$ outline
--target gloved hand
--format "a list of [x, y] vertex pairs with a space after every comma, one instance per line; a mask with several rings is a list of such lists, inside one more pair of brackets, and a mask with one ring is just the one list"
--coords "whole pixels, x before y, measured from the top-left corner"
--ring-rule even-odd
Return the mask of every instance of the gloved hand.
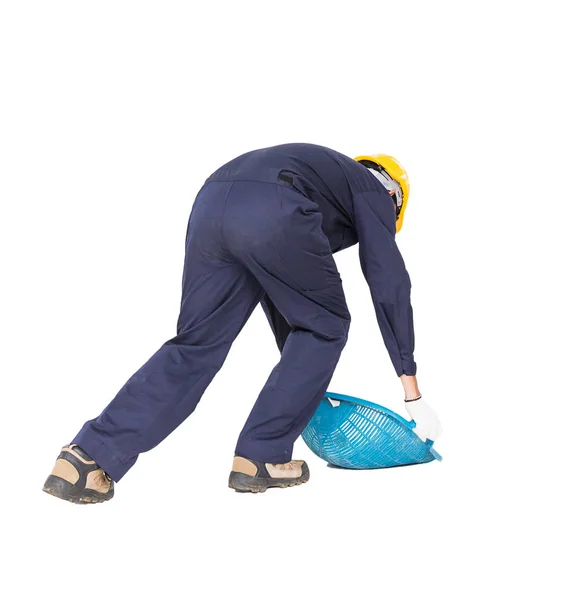
[[412, 430], [424, 441], [429, 439], [434, 441], [442, 434], [442, 427], [435, 411], [420, 397], [415, 400], [405, 400], [405, 407], [412, 419], [416, 422], [416, 427]]

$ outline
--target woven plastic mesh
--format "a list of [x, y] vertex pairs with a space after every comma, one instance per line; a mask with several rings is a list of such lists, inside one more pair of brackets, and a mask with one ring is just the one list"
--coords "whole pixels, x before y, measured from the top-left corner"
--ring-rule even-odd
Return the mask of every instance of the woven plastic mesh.
[[311, 450], [321, 458], [332, 464], [342, 467], [356, 469], [370, 469], [429, 462], [434, 459], [429, 447], [407, 426], [392, 416], [369, 407], [345, 401], [334, 407], [328, 400], [324, 399], [308, 425], [302, 433], [302, 437]]

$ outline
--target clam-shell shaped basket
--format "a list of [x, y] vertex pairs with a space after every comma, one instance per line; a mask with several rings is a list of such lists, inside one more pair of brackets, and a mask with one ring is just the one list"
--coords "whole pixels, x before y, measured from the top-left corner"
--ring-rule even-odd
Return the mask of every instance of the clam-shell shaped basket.
[[304, 441], [315, 454], [329, 463], [341, 467], [353, 469], [371, 469], [423, 463], [443, 459], [433, 448], [433, 441], [423, 442], [413, 431], [416, 423], [405, 419], [387, 408], [355, 397], [327, 392], [314, 415], [302, 434]]

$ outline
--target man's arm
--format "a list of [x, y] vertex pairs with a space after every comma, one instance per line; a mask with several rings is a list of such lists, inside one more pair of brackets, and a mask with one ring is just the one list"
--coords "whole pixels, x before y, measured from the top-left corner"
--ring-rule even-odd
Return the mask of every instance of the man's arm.
[[370, 288], [379, 325], [387, 348], [395, 369], [401, 380], [405, 393], [405, 408], [417, 425], [414, 431], [424, 440], [429, 439], [434, 440], [442, 433], [442, 427], [435, 412], [421, 397], [416, 377], [416, 364], [414, 360], [414, 331], [412, 309], [410, 301], [410, 279], [395, 241], [395, 213], [393, 200], [383, 187], [379, 192], [363, 192], [355, 196], [354, 208], [361, 266]]
[[362, 192], [354, 195], [354, 218], [358, 241], [361, 267], [369, 286], [379, 326], [393, 365], [405, 388], [405, 393], [418, 393], [416, 382], [416, 364], [414, 360], [414, 337], [413, 314], [410, 299], [411, 282], [402, 257], [395, 241], [395, 212], [393, 200], [386, 190], [382, 187], [379, 191]]
[[404, 389], [405, 395], [405, 400], [412, 400], [421, 396], [421, 394], [418, 385], [417, 379], [415, 375], [402, 375], [400, 378]]

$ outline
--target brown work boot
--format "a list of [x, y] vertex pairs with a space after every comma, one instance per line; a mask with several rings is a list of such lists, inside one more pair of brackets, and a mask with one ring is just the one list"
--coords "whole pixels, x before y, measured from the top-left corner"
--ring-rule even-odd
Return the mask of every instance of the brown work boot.
[[75, 444], [71, 444], [63, 448], [50, 475], [44, 484], [43, 491], [64, 500], [80, 504], [99, 503], [111, 499], [114, 494], [114, 484], [110, 477], [91, 458], [88, 454]]
[[234, 489], [238, 492], [264, 492], [271, 487], [279, 487], [284, 488], [302, 484], [308, 481], [310, 475], [308, 466], [304, 460], [293, 460], [287, 463], [279, 464], [263, 463], [241, 457], [235, 456], [229, 480], [229, 487]]

